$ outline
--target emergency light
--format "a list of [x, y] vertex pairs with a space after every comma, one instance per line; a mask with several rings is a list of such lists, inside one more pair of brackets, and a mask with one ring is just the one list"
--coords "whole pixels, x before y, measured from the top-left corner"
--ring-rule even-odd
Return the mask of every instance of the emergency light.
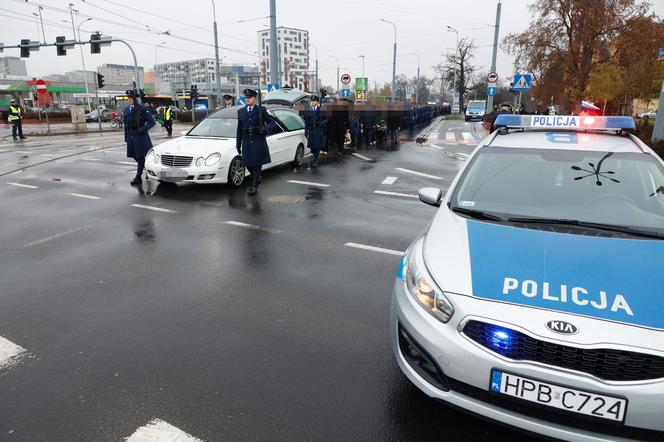
[[590, 130], [623, 130], [635, 128], [635, 123], [632, 117], [622, 116], [579, 116], [557, 115], [523, 115], [499, 114], [494, 123], [496, 127], [520, 128], [527, 129]]

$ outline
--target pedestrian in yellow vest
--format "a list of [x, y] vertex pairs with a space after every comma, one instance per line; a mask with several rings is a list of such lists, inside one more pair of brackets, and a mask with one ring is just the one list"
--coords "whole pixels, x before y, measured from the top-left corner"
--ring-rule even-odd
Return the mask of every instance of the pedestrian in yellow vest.
[[173, 119], [172, 112], [170, 106], [167, 106], [164, 112], [164, 121], [163, 125], [164, 127], [167, 131], [168, 137], [172, 137]]
[[[12, 123], [12, 136], [14, 140], [21, 139], [26, 139], [22, 131], [22, 115], [21, 108], [17, 104], [16, 99], [12, 99], [10, 103], [8, 121]], [[16, 136], [18, 132], [18, 137]]]

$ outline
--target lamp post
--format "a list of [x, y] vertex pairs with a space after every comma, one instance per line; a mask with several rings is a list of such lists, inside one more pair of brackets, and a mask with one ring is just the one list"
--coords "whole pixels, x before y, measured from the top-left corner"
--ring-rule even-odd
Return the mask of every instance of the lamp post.
[[[456, 96], [457, 90], [457, 72], [456, 65], [454, 70], [453, 91], [453, 103], [456, 101], [458, 104], [457, 94]], [[458, 41], [459, 43], [459, 34], [457, 30], [448, 25], [447, 28], [448, 31], [457, 33], [456, 34], [456, 40], [455, 53], [459, 50], [458, 45], [459, 47]], [[459, 103], [458, 111], [460, 112], [461, 110], [461, 104]]]
[[315, 70], [314, 87], [312, 88], [314, 93], [317, 93], [318, 85], [318, 74], [319, 70], [318, 61], [318, 50], [317, 45], [316, 45], [309, 43], [310, 46], [313, 46], [316, 52], [315, 61]]
[[392, 84], [392, 88], [391, 94], [393, 103], [395, 102], [396, 84], [396, 67], [397, 45], [397, 31], [395, 23], [391, 21], [381, 18], [380, 21], [390, 24], [394, 27], [394, 36], [393, 57], [393, 61]]
[[364, 79], [365, 75], [365, 55], [359, 55], [359, 59], [360, 57], [362, 60], [362, 76]]
[[[86, 102], [91, 112], [92, 110], [89, 95], [89, 88], [87, 78], [87, 74], [85, 66], [83, 51], [83, 45], [79, 45], [81, 57], [83, 72], [84, 81], [86, 93]], [[74, 17], [73, 12], [74, 14], [73, 4], [69, 2], [69, 6], [71, 18], [72, 28], [74, 32], [74, 37], [78, 39], [79, 43], [81, 41], [80, 32], [81, 25], [93, 19], [91, 17], [86, 19], [79, 23], [78, 28], [78, 32], [74, 31], [75, 24]]]
[[216, 9], [215, 5], [214, 0], [212, 0], [213, 14], [214, 46], [215, 44], [215, 76], [217, 93], [215, 95], [215, 106], [219, 107], [219, 99], [221, 92], [220, 67], [219, 52], [218, 37], [216, 15]]
[[337, 94], [340, 94], [340, 61], [338, 57], [331, 55], [328, 56], [336, 60], [337, 64]]
[[157, 50], [158, 48], [162, 48], [166, 43], [167, 42], [162, 42], [155, 46], [154, 52], [154, 56], [155, 62], [154, 61], [155, 67], [155, 72], [156, 72], [157, 58]]
[[420, 68], [421, 60], [419, 55], [415, 53], [410, 53], [410, 55], [417, 57], [418, 61], [417, 75], [416, 88], [416, 96], [415, 100], [416, 104], [419, 104], [420, 81]]

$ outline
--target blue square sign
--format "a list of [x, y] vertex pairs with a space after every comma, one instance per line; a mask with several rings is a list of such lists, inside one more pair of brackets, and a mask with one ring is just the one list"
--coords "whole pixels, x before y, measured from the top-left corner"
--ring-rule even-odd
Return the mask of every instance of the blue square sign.
[[267, 91], [270, 92], [278, 90], [280, 90], [280, 84], [278, 83], [268, 83], [267, 86]]
[[342, 98], [346, 98], [350, 97], [350, 89], [346, 88], [343, 88], [341, 91], [341, 96]]
[[497, 91], [497, 88], [494, 86], [489, 86], [487, 89], [487, 95], [490, 96], [495, 96]]
[[515, 74], [513, 81], [513, 91], [526, 91], [530, 89], [532, 81], [532, 76], [529, 74]]
[[246, 98], [244, 96], [240, 96], [236, 101], [236, 105], [246, 105]]

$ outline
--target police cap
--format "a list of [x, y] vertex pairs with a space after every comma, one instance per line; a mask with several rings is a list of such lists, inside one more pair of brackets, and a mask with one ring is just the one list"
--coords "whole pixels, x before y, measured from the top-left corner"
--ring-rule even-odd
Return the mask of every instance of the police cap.
[[316, 95], [312, 95], [310, 98], [311, 101], [317, 101], [317, 102], [319, 101], [319, 97]]
[[129, 98], [136, 98], [137, 95], [135, 90], [127, 90], [126, 92], [126, 96]]
[[247, 88], [243, 92], [246, 97], [255, 97], [259, 94], [255, 90]]
[[233, 96], [232, 96], [228, 94], [224, 94], [222, 98], [225, 100], [228, 100], [233, 99]]

